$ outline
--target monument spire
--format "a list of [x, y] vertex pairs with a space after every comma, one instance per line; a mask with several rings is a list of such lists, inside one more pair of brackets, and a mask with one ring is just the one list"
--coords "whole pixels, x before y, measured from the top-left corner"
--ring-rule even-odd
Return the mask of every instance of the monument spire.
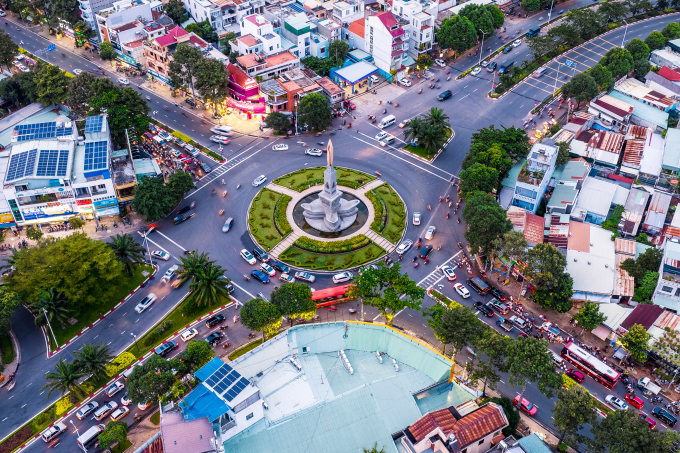
[[333, 147], [331, 139], [329, 138], [327, 150], [327, 166], [332, 166], [333, 164]]

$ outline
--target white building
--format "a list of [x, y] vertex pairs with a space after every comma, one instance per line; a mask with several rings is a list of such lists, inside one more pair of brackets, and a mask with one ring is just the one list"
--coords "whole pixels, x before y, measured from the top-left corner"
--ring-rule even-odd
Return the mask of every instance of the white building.
[[81, 12], [81, 18], [89, 25], [92, 30], [97, 30], [97, 27], [95, 17], [95, 13], [108, 8], [112, 7], [114, 4], [114, 0], [79, 0], [79, 8]]
[[392, 9], [392, 13], [398, 16], [409, 24], [405, 26], [407, 34], [411, 40], [410, 45], [406, 49], [414, 60], [417, 60], [418, 56], [431, 50], [434, 42], [434, 22], [438, 12], [437, 3], [422, 3], [405, 0], [394, 0]]
[[[271, 55], [279, 53], [283, 50], [280, 35], [274, 32], [272, 23], [259, 14], [244, 16], [240, 21], [240, 27], [241, 37], [238, 41], [238, 50], [241, 55], [249, 53], [258, 53], [262, 52], [266, 55]], [[252, 36], [252, 39], [246, 37], [249, 35]]]
[[372, 55], [374, 59], [374, 64], [378, 68], [381, 75], [389, 80], [392, 78], [391, 71], [395, 71], [398, 80], [404, 77], [405, 72], [405, 68], [402, 63], [402, 58], [405, 50], [408, 46], [404, 39], [405, 31], [399, 22], [391, 12], [382, 12], [375, 15], [368, 16], [365, 21], [365, 31], [364, 36], [365, 46], [364, 50]]
[[197, 22], [208, 20], [216, 30], [220, 39], [225, 37], [230, 32], [238, 33], [240, 24], [244, 17], [253, 14], [261, 14], [264, 10], [265, 0], [184, 0], [184, 5], [186, 9]]
[[333, 4], [333, 8], [332, 17], [334, 21], [342, 25], [349, 24], [364, 17], [364, 1], [349, 0], [347, 1], [338, 1]]
[[536, 211], [552, 177], [558, 153], [556, 147], [541, 143], [535, 143], [529, 153], [525, 166], [521, 169], [515, 184], [515, 189], [511, 205], [520, 207], [535, 215]]
[[[112, 39], [112, 36], [116, 36], [120, 33], [136, 27], [137, 23], [142, 24], [141, 30], [144, 28], [143, 24], [153, 21], [152, 11], [162, 12], [163, 6], [163, 2], [156, 0], [148, 2], [125, 0], [114, 2], [112, 7], [100, 10], [95, 13], [95, 18], [100, 41], [111, 41], [116, 50], [120, 52], [120, 46], [117, 47], [118, 40]], [[133, 24], [131, 28], [123, 27], [131, 23]], [[122, 29], [124, 30], [115, 31], [112, 29]]]

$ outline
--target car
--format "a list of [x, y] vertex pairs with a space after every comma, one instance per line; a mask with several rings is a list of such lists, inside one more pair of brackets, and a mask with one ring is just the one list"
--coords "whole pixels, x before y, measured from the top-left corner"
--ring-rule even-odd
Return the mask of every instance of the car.
[[481, 71], [482, 68], [481, 67], [477, 67], [473, 69], [470, 74], [473, 76], [474, 76], [478, 75]]
[[433, 248], [433, 246], [431, 245], [426, 245], [419, 254], [420, 258], [427, 258], [430, 253], [432, 252]]
[[354, 110], [356, 109], [356, 105], [353, 102], [349, 101], [347, 106], [349, 109], [350, 110]]
[[323, 153], [320, 149], [312, 148], [305, 150], [305, 154], [308, 155], [317, 157], [321, 157]]
[[368, 270], [377, 270], [378, 268], [376, 265], [370, 264], [359, 269], [358, 273], [361, 275]]
[[627, 404], [622, 400], [613, 395], [606, 395], [605, 400], [613, 409], [618, 410], [622, 410], [624, 411], [628, 409], [628, 404]]
[[176, 271], [179, 269], [179, 265], [173, 265], [166, 271], [161, 279], [161, 283], [166, 283], [172, 279], [175, 275]]
[[290, 273], [290, 267], [285, 264], [281, 262], [273, 260], [271, 260], [270, 265], [275, 268], [274, 269], [278, 270], [283, 273]]
[[495, 71], [497, 67], [497, 63], [496, 62], [492, 62], [488, 64], [487, 69], [488, 72], [493, 72]]
[[429, 226], [424, 237], [426, 241], [427, 240], [431, 240], [435, 234], [436, 232], [436, 227], [432, 225], [430, 226]]
[[445, 91], [441, 93], [437, 96], [437, 100], [439, 101], [443, 101], [451, 97], [452, 97], [452, 92], [449, 90], [445, 90]]
[[294, 274], [296, 279], [302, 280], [310, 283], [314, 283], [315, 280], [315, 276], [311, 274], [306, 272], [299, 271]]
[[519, 394], [514, 398], [514, 403], [515, 405], [519, 405], [521, 411], [522, 411], [531, 416], [535, 416], [537, 412], [537, 407], [524, 398], [522, 398], [522, 403], [520, 406], [519, 403], [520, 396]]
[[220, 135], [231, 135], [233, 128], [229, 126], [223, 125], [220, 125], [213, 127], [209, 130], [215, 134]]
[[288, 149], [288, 145], [286, 144], [277, 144], [272, 146], [272, 150], [277, 151], [289, 150]]
[[410, 80], [403, 78], [405, 79], [400, 80], [400, 82], [399, 83], [404, 86], [409, 87], [412, 85], [411, 81], [408, 81]]
[[150, 405], [150, 403], [138, 403], [137, 408], [142, 411], [147, 410]]
[[666, 410], [658, 407], [657, 407], [652, 410], [652, 415], [659, 419], [663, 423], [671, 427], [674, 427], [678, 420]]
[[205, 321], [205, 324], [207, 328], [212, 328], [217, 325], [225, 321], [225, 316], [221, 314], [218, 314], [213, 316]]
[[118, 421], [125, 417], [129, 412], [129, 408], [125, 406], [121, 406], [111, 413], [110, 418], [113, 422]]
[[257, 258], [260, 262], [264, 263], [267, 263], [269, 260], [269, 256], [264, 250], [257, 247], [252, 248], [252, 253], [256, 259]]
[[6, 17], [6, 13], [4, 11], [0, 11], [0, 17]]
[[398, 126], [399, 128], [403, 128], [412, 121], [410, 120], [412, 119], [408, 118], [400, 122]]
[[94, 417], [96, 420], [100, 421], [102, 420], [113, 411], [118, 408], [118, 404], [114, 401], [109, 401], [109, 402], [105, 404], [95, 412]]
[[352, 273], [347, 271], [334, 275], [332, 279], [335, 284], [346, 282], [352, 280], [354, 277]]
[[380, 141], [386, 137], [387, 137], [388, 133], [384, 131], [380, 131], [375, 137], [376, 140]]
[[78, 75], [82, 73], [84, 71], [81, 69], [74, 69], [73, 73], [76, 75]]
[[177, 289], [181, 287], [183, 283], [183, 279], [181, 278], [177, 278], [172, 282], [171, 286], [173, 289]]
[[257, 187], [264, 183], [267, 179], [264, 175], [260, 175], [252, 182], [253, 186]]
[[504, 302], [507, 300], [507, 296], [501, 291], [494, 287], [490, 287], [489, 292], [497, 299], [502, 302]]
[[196, 103], [194, 99], [192, 98], [186, 98], [184, 102], [192, 106], [196, 106]]
[[400, 245], [397, 247], [396, 252], [397, 254], [402, 255], [411, 248], [412, 244], [413, 246], [413, 241], [412, 241], [408, 239], [402, 241]]
[[494, 298], [487, 305], [491, 307], [494, 311], [500, 315], [504, 315], [508, 313], [509, 311], [508, 307], [504, 304], [499, 301], [498, 299]]
[[279, 280], [285, 283], [293, 283], [295, 280], [296, 279], [287, 273], [284, 273], [280, 275]]
[[266, 274], [261, 271], [257, 270], [252, 270], [250, 273], [251, 276], [264, 284], [269, 283], [269, 278]]
[[[235, 286], [231, 283], [227, 283], [225, 286], [226, 290], [227, 289], [229, 295], [235, 291]], [[226, 274], [225, 277], [226, 279]]]
[[124, 389], [124, 384], [119, 381], [116, 381], [108, 387], [105, 391], [106, 395], [110, 398], [116, 394]]
[[508, 46], [507, 45], [504, 49], [503, 47], [502, 53], [505, 54], [509, 53], [513, 49], [512, 45]]
[[230, 217], [231, 218], [226, 219], [226, 220], [222, 228], [222, 232], [226, 233], [226, 232], [230, 231], [231, 228], [233, 224], [234, 219]]
[[154, 353], [161, 356], [162, 357], [164, 357], [169, 354], [173, 350], [178, 348], [178, 344], [175, 340], [171, 340], [162, 344], [154, 350]]
[[443, 60], [439, 59], [435, 59], [434, 62], [436, 64], [441, 67], [445, 67], [446, 65], [446, 64]]
[[46, 442], [50, 442], [57, 437], [67, 431], [67, 425], [62, 422], [58, 422], [44, 430], [41, 434], [42, 439]]
[[201, 162], [201, 167], [205, 173], [209, 173], [213, 170], [212, 169], [209, 164], [205, 163], [206, 162]]
[[440, 268], [444, 276], [450, 281], [454, 281], [457, 277], [453, 268], [447, 265], [442, 265]]
[[83, 405], [76, 413], [76, 417], [80, 420], [82, 420], [97, 409], [99, 405], [96, 401], [92, 401]]
[[260, 264], [260, 267], [264, 273], [271, 277], [276, 275], [276, 272], [274, 268], [268, 264], [263, 262], [263, 263]]
[[521, 45], [522, 44], [522, 40], [515, 40], [512, 44], [513, 47], [517, 47]]
[[388, 136], [379, 142], [379, 144], [383, 147], [385, 147], [394, 143], [395, 139], [393, 136]]
[[229, 137], [218, 135], [214, 135], [210, 137], [210, 141], [221, 144], [228, 144], [230, 139], [229, 138]]
[[180, 336], [180, 337], [184, 343], [190, 340], [198, 335], [198, 331], [194, 328], [190, 328], [183, 332]]
[[477, 300], [474, 304], [474, 308], [478, 310], [486, 316], [489, 317], [493, 317], [494, 315], [494, 311], [484, 303]]
[[242, 249], [240, 252], [240, 255], [248, 264], [253, 265], [257, 262], [254, 256], [246, 249]]
[[128, 395], [127, 392], [121, 399], [121, 404], [124, 406], [128, 406], [130, 403], [131, 405], [131, 400]]
[[585, 377], [580, 371], [576, 370], [570, 368], [570, 369], [567, 370], [566, 375], [572, 379], [580, 383], [582, 383], [585, 378]]
[[625, 400], [632, 406], [638, 409], [642, 409], [644, 405], [644, 401], [640, 398], [636, 396], [633, 394], [628, 394], [625, 396]]
[[148, 307], [152, 305], [153, 303], [157, 298], [157, 296], [153, 293], [149, 293], [140, 303], [136, 305], [135, 310], [136, 312], [140, 314], [145, 311]]
[[657, 424], [656, 421], [655, 421], [645, 414], [643, 413], [639, 413], [639, 419], [643, 421], [647, 422], [648, 425], [650, 429], [655, 429]]
[[23, 72], [29, 72], [30, 70], [27, 66], [23, 65], [19, 66], [19, 69]]
[[170, 259], [171, 255], [168, 253], [163, 251], [157, 250], [153, 250], [155, 251], [151, 252], [151, 256], [158, 259], [166, 261]]
[[488, 68], [489, 62], [488, 60], [484, 60], [480, 63], [481, 67], [486, 68], [487, 66]]
[[421, 213], [419, 212], [414, 212], [413, 215], [413, 225], [416, 226], [420, 225], [421, 221]]
[[214, 346], [223, 336], [224, 335], [220, 332], [214, 332], [207, 336], [205, 340], [212, 346]]
[[464, 298], [468, 298], [470, 297], [470, 293], [468, 289], [462, 284], [461, 283], [457, 283], [453, 285], [454, 290], [462, 297]]
[[130, 83], [128, 79], [124, 78], [119, 78], [118, 81], [119, 84], [125, 85], [129, 85]]

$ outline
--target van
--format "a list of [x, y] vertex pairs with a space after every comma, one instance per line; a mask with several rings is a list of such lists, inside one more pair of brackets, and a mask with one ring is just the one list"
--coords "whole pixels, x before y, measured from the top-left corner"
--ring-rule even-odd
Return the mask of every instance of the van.
[[379, 126], [382, 129], [390, 126], [396, 123], [396, 119], [394, 115], [388, 115], [388, 116], [384, 118], [380, 121]]
[[677, 419], [667, 411], [658, 407], [652, 410], [652, 414], [657, 418], [663, 423], [673, 428], [677, 422]]
[[84, 450], [92, 446], [98, 439], [99, 434], [105, 429], [105, 425], [99, 424], [100, 425], [95, 425], [90, 428], [77, 439], [77, 443], [80, 448]]
[[549, 351], [551, 355], [552, 361], [557, 367], [559, 367], [564, 363], [564, 359], [558, 354], [552, 351]]
[[437, 100], [439, 101], [443, 101], [451, 97], [452, 97], [452, 93], [450, 90], [446, 90], [438, 95]]
[[539, 32], [540, 34], [541, 27], [539, 26], [535, 26], [529, 30], [526, 36], [530, 38], [533, 37], [538, 36]]
[[483, 295], [481, 296], [486, 295], [489, 290], [489, 287], [484, 281], [477, 277], [471, 279], [467, 279], [467, 284], [469, 285], [479, 293], [477, 294]]
[[514, 64], [515, 63], [511, 61], [511, 62], [504, 63], [499, 69], [498, 73], [501, 75], [507, 73]]
[[105, 404], [95, 411], [94, 416], [97, 421], [101, 421], [103, 419], [119, 406], [118, 405], [115, 401], [111, 401], [106, 404]]
[[372, 75], [370, 78], [372, 84], [376, 84], [379, 83], [379, 79], [376, 77], [378, 76]]
[[379, 142], [383, 148], [394, 143], [395, 141], [395, 137], [391, 135], [389, 135]]

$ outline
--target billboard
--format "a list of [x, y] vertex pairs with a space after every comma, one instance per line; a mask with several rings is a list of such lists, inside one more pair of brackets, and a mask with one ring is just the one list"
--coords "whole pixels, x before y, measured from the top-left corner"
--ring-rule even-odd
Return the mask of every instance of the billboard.
[[63, 215], [72, 214], [73, 210], [72, 206], [68, 205], [61, 205], [59, 206], [37, 208], [22, 210], [21, 212], [25, 220], [31, 220]]

